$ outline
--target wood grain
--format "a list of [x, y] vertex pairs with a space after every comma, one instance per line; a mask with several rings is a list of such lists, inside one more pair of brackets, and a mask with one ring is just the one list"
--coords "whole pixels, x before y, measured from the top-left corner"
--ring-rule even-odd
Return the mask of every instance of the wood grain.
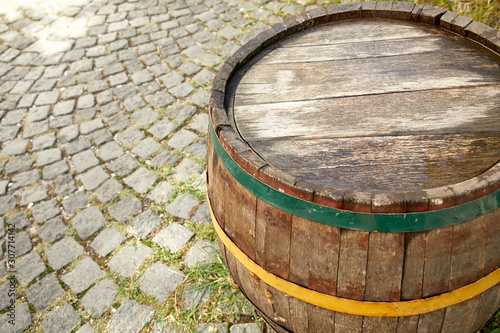
[[500, 266], [500, 256], [498, 255], [500, 252], [500, 223], [498, 222], [500, 218], [500, 208], [488, 214], [486, 214], [485, 219], [487, 219], [487, 238], [485, 242], [485, 261], [484, 274], [488, 274]]
[[417, 333], [440, 333], [445, 313], [445, 309], [443, 309], [420, 315], [417, 329]]
[[336, 313], [314, 305], [308, 304], [308, 318], [314, 318], [314, 320], [309, 320], [309, 332], [317, 332], [334, 333], [335, 327], [335, 315]]
[[365, 295], [366, 273], [368, 250], [369, 233], [360, 231], [341, 229], [341, 243], [339, 259], [339, 266], [337, 288], [337, 296], [357, 300], [364, 300]]
[[238, 72], [229, 93], [235, 102], [230, 114], [243, 139], [268, 163], [299, 179], [334, 188], [375, 193], [413, 191], [454, 184], [483, 173], [500, 159], [500, 67], [497, 61], [461, 38], [439, 29], [405, 22], [365, 19], [324, 25], [296, 34], [269, 47]]
[[[442, 54], [430, 53], [403, 55], [395, 57], [384, 57], [343, 60], [341, 64], [318, 62], [304, 63], [299, 66], [295, 63], [263, 65], [250, 69], [239, 83], [235, 102], [235, 106], [310, 100], [413, 91], [444, 89], [485, 85], [499, 85], [500, 66], [491, 60], [471, 51], [464, 52], [454, 54]], [[439, 59], [440, 67], [436, 67], [436, 59]]]
[[232, 177], [227, 177], [226, 191], [231, 194], [226, 201], [225, 214], [225, 229], [227, 234], [233, 241], [247, 256], [253, 260], [255, 260], [255, 222], [257, 202], [257, 198]]
[[290, 316], [292, 320], [293, 332], [296, 333], [309, 333], [309, 325], [308, 321], [309, 321], [307, 308], [308, 304], [304, 302], [293, 297], [289, 297]]
[[363, 329], [363, 316], [358, 316], [342, 313], [336, 313], [335, 320], [335, 333], [361, 333]]
[[266, 155], [269, 162], [284, 171], [314, 183], [342, 190], [347, 190], [377, 193], [414, 191], [442, 186], [469, 178], [483, 172], [498, 160], [495, 152], [500, 152], [500, 136], [489, 138], [469, 134], [437, 135], [423, 135], [379, 136], [340, 138], [328, 138], [304, 140], [293, 140], [289, 139], [262, 141], [251, 143], [261, 154]]
[[369, 333], [390, 332], [396, 332], [398, 324], [398, 318], [394, 317], [364, 317], [363, 326], [363, 333]]
[[445, 315], [442, 328], [442, 332], [472, 332], [471, 329], [475, 319], [480, 296], [477, 296], [473, 298], [447, 308], [446, 309]]
[[[264, 235], [264, 246], [258, 256], [263, 258], [262, 267], [268, 271], [285, 279], [289, 278], [290, 252], [290, 244], [292, 215], [268, 204], [264, 201], [258, 198], [257, 208], [256, 225], [264, 226], [265, 230]], [[260, 238], [263, 236], [257, 231], [256, 237]]]
[[401, 291], [401, 300], [410, 300], [422, 298], [422, 289], [425, 254], [425, 232], [411, 232], [405, 234], [405, 244], [404, 261], [402, 282]]
[[311, 234], [310, 227], [313, 222], [307, 219], [293, 215], [292, 220], [292, 231], [290, 247], [290, 273], [289, 277], [290, 281], [307, 288], [309, 284], [310, 250], [310, 243], [311, 245], [310, 236]]
[[422, 296], [427, 297], [437, 295], [449, 291], [449, 285], [451, 258], [452, 251], [453, 227], [447, 227], [431, 230], [426, 232], [426, 244], [425, 253], [424, 274]]
[[310, 226], [309, 249], [309, 254], [303, 259], [309, 261], [309, 272], [308, 287], [313, 290], [335, 296], [336, 294], [340, 241], [340, 229], [335, 227], [330, 226], [316, 222], [312, 222]]
[[485, 246], [484, 237], [488, 234], [487, 225], [487, 221], [488, 217], [481, 216], [472, 223], [463, 223], [453, 226], [453, 240], [452, 257], [450, 271], [450, 288], [454, 290], [476, 281], [483, 276], [485, 260]]
[[498, 309], [500, 305], [500, 286], [497, 285], [481, 294], [479, 302], [475, 316], [471, 327], [474, 331], [480, 329], [488, 319], [490, 319], [492, 313], [495, 313]]
[[411, 316], [399, 317], [396, 333], [416, 333], [417, 331], [419, 316], [417, 315], [415, 316]]
[[369, 245], [367, 269], [365, 300], [372, 301], [400, 301], [401, 297], [401, 284], [403, 267], [404, 249], [404, 234], [400, 233], [371, 233], [369, 239]]

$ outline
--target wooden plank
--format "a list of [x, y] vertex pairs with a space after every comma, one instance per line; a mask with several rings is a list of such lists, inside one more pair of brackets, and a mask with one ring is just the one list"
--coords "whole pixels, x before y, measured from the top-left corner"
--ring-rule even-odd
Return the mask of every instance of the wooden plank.
[[500, 220], [500, 208], [494, 211], [485, 215], [484, 218], [488, 220], [487, 230], [488, 230], [485, 242], [485, 261], [484, 274], [488, 274], [500, 267], [500, 223], [497, 222]]
[[292, 233], [290, 245], [290, 269], [289, 280], [304, 287], [308, 287], [309, 283], [309, 268], [311, 256], [310, 253], [310, 246], [311, 242], [309, 238], [311, 234], [310, 227], [313, 222], [307, 219], [294, 215], [292, 217]]
[[488, 232], [487, 227], [488, 217], [482, 216], [472, 221], [453, 226], [453, 242], [450, 275], [450, 289], [454, 290], [476, 281], [483, 276], [485, 260], [485, 243], [484, 239]]
[[476, 297], [457, 304], [450, 307], [446, 308], [445, 313], [442, 329], [443, 332], [473, 332], [471, 329], [475, 319], [480, 296], [476, 296]]
[[363, 333], [369, 333], [390, 332], [396, 332], [398, 324], [398, 317], [364, 317], [363, 324]]
[[255, 222], [257, 198], [237, 181], [232, 176], [227, 177], [226, 192], [232, 194], [225, 196], [225, 228], [228, 235], [238, 247], [240, 249], [249, 257], [253, 260], [255, 260]]
[[260, 65], [266, 64], [305, 63], [327, 61], [336, 61], [377, 57], [381, 57], [396, 56], [408, 54], [418, 54], [426, 52], [436, 52], [443, 48], [465, 49], [465, 45], [461, 45], [456, 43], [450, 43], [449, 39], [443, 36], [436, 36], [424, 38], [398, 39], [397, 36], [393, 39], [387, 40], [367, 41], [356, 43], [352, 43], [338, 44], [334, 42], [329, 44], [327, 39], [319, 45], [290, 47], [285, 47], [277, 48], [264, 56], [258, 63]]
[[425, 254], [425, 232], [410, 232], [405, 234], [405, 245], [404, 262], [401, 292], [401, 300], [409, 300], [420, 299], [422, 296], [422, 289]]
[[214, 155], [216, 154], [211, 140], [210, 141], [210, 137], [208, 141], [207, 139], [207, 177], [206, 181], [207, 189], [207, 194], [209, 198], [213, 198], [214, 196], [213, 182], [212, 181], [215, 176], [214, 173]]
[[338, 228], [316, 222], [312, 222], [310, 226], [309, 249], [309, 255], [304, 258], [304, 260], [310, 259], [308, 284], [308, 288], [319, 292], [336, 296], [336, 291], [340, 245], [340, 229]]
[[[500, 66], [492, 60], [486, 57], [475, 50], [448, 52], [442, 49], [441, 53], [430, 53], [403, 55], [399, 56], [345, 60], [340, 65], [335, 62], [321, 62], [301, 63], [300, 66], [294, 63], [286, 64], [256, 65], [250, 68], [244, 68], [247, 72], [238, 85], [236, 92], [235, 106], [309, 100], [385, 93], [457, 88], [484, 85], [499, 85]], [[440, 63], [435, 63], [438, 58]]]
[[289, 296], [264, 283], [262, 285], [264, 292], [267, 298], [273, 300], [272, 306], [273, 310], [272, 315], [270, 318], [276, 323], [288, 330], [293, 330], [293, 322], [294, 318], [291, 317], [290, 311], [289, 300]]
[[280, 42], [280, 47], [291, 47], [299, 45], [320, 45], [325, 43], [332, 44], [357, 43], [366, 41], [410, 38], [414, 38], [432, 36], [439, 33], [437, 29], [422, 29], [422, 26], [416, 26], [411, 23], [382, 20], [371, 20], [366, 19], [362, 20], [335, 22], [331, 23], [300, 33], [294, 35]]
[[[236, 226], [239, 221], [238, 210], [239, 212], [239, 205], [238, 201], [232, 199], [237, 195], [236, 190], [237, 182], [227, 170], [225, 167], [223, 170], [225, 172], [223, 176], [225, 183], [225, 189], [224, 187], [225, 194], [230, 193], [233, 195], [229, 196], [226, 195], [217, 197], [224, 200], [224, 231], [233, 242], [238, 242], [236, 235]], [[221, 195], [221, 193], [218, 194]]]
[[308, 331], [312, 333], [312, 332], [323, 333], [329, 333], [329, 332], [333, 333], [335, 328], [335, 312], [330, 311], [320, 307], [314, 305], [308, 304], [308, 317], [311, 318], [308, 323], [309, 325]]
[[426, 247], [425, 252], [424, 275], [422, 295], [424, 297], [434, 296], [449, 291], [449, 283], [451, 259], [453, 235], [453, 227], [447, 227], [431, 230], [426, 232]]
[[476, 331], [480, 329], [495, 313], [498, 309], [500, 305], [500, 286], [496, 285], [481, 294], [478, 306], [474, 318], [473, 322], [471, 326], [471, 330]]
[[260, 240], [256, 239], [257, 244], [256, 253], [256, 260], [262, 257], [262, 265], [257, 261], [264, 269], [287, 280], [289, 276], [290, 252], [290, 243], [292, 224], [292, 214], [282, 211], [258, 198], [257, 206], [256, 225], [256, 237], [262, 237], [262, 234], [259, 234], [259, 228], [263, 227], [266, 230], [263, 232], [264, 240], [264, 245], [259, 244]]
[[213, 176], [211, 181], [213, 186], [213, 195], [211, 198], [211, 203], [214, 215], [216, 218], [220, 226], [224, 229], [225, 225], [224, 226], [225, 219], [224, 208], [226, 189], [228, 171], [218, 157], [216, 159], [214, 158], [213, 172], [214, 176]]
[[308, 304], [304, 302], [293, 297], [290, 297], [289, 300], [290, 313], [290, 317], [292, 322], [292, 329], [294, 333], [309, 333], [308, 328], [309, 322], [307, 307], [308, 309]]
[[397, 93], [376, 95], [289, 102], [237, 106], [234, 110], [238, 130], [247, 141], [254, 141], [287, 138], [312, 138], [415, 134], [428, 133], [500, 133], [500, 113], [497, 108], [500, 103], [500, 85], [490, 87], [474, 87], [455, 89]]
[[443, 309], [420, 315], [418, 323], [417, 333], [440, 333], [445, 313], [445, 309]]
[[500, 158], [500, 135], [491, 138], [479, 135], [413, 135], [314, 139], [306, 140], [294, 140], [288, 139], [259, 142], [250, 142], [253, 148], [266, 158], [270, 164], [287, 173], [310, 182], [337, 189], [376, 193], [416, 191], [429, 188], [443, 186], [465, 180], [486, 170]]
[[337, 296], [357, 300], [364, 300], [366, 279], [366, 270], [368, 250], [369, 233], [361, 231], [341, 229], [341, 242], [339, 260], [337, 287]]
[[363, 328], [363, 316], [358, 316], [342, 313], [336, 313], [335, 320], [335, 333], [361, 333]]
[[368, 255], [366, 283], [365, 300], [372, 301], [400, 301], [401, 295], [401, 286], [403, 266], [404, 250], [404, 234], [400, 233], [370, 233]]
[[263, 287], [264, 283], [256, 276], [251, 273], [238, 261], [232, 255], [228, 250], [227, 255], [230, 262], [234, 264], [236, 268], [236, 272], [241, 290], [245, 295], [253, 304], [258, 310], [266, 314], [272, 313], [273, 311], [272, 304], [265, 295]]
[[415, 316], [411, 316], [399, 317], [397, 329], [396, 333], [416, 333], [417, 331], [419, 316], [417, 315]]

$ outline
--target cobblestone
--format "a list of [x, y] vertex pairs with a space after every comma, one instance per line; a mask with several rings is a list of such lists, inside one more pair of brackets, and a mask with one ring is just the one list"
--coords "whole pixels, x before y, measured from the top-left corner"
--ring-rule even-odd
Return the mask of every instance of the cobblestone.
[[174, 253], [178, 251], [187, 244], [187, 243], [194, 235], [194, 233], [183, 226], [177, 223], [172, 223], [161, 231], [153, 238], [153, 242], [170, 250], [170, 252]]
[[198, 240], [191, 248], [188, 252], [183, 264], [187, 267], [192, 267], [205, 264], [210, 263], [215, 261], [216, 253], [216, 244], [210, 243], [202, 240]]
[[125, 241], [125, 237], [118, 232], [114, 227], [111, 227], [106, 229], [99, 233], [91, 244], [91, 246], [101, 257], [105, 257], [111, 253], [117, 247]]
[[196, 113], [196, 107], [189, 105], [182, 104], [175, 107], [168, 111], [167, 111], [166, 115], [170, 118], [175, 120], [181, 123], [185, 121]]
[[16, 156], [10, 159], [7, 163], [5, 167], [5, 171], [7, 175], [8, 175], [21, 171], [25, 171], [30, 169], [33, 164], [33, 157], [28, 154], [24, 154], [26, 155]]
[[16, 267], [17, 273], [16, 278], [21, 285], [26, 285], [28, 284], [47, 270], [44, 264], [42, 259], [38, 253], [32, 253], [22, 258], [17, 262]]
[[94, 190], [106, 180], [109, 178], [109, 175], [105, 172], [101, 166], [96, 166], [81, 176], [81, 180], [83, 183], [84, 187], [88, 190]]
[[104, 145], [99, 149], [97, 154], [99, 158], [106, 162], [117, 158], [124, 154], [120, 147], [115, 141], [110, 141], [112, 142], [107, 143]]
[[47, 133], [49, 134], [44, 134], [37, 137], [33, 139], [33, 145], [32, 149], [35, 151], [44, 149], [52, 147], [56, 141], [56, 137], [55, 133]]
[[160, 217], [154, 214], [152, 210], [147, 210], [140, 214], [131, 222], [129, 226], [135, 234], [142, 238], [146, 238], [151, 232], [159, 227], [161, 221]]
[[49, 220], [43, 225], [38, 229], [38, 234], [41, 239], [45, 243], [49, 244], [65, 236], [69, 229], [63, 221], [58, 216]]
[[117, 311], [113, 315], [109, 322], [108, 327], [110, 333], [117, 333], [125, 331], [130, 332], [139, 332], [147, 325], [151, 322], [156, 311], [153, 307], [141, 305], [134, 301], [126, 298], [121, 304]]
[[155, 202], [156, 203], [168, 203], [172, 198], [176, 190], [175, 186], [165, 181], [162, 181], [164, 182], [160, 182], [148, 195], [147, 198]]
[[156, 262], [148, 268], [139, 281], [139, 289], [149, 295], [154, 296], [162, 304], [170, 294], [174, 292], [179, 285], [184, 281], [184, 274], [177, 269], [168, 266], [160, 262]]
[[148, 131], [156, 137], [160, 139], [164, 139], [166, 137], [172, 132], [178, 128], [178, 126], [171, 122], [167, 120], [162, 120], [153, 126], [148, 129]]
[[25, 231], [23, 231], [17, 233], [15, 238], [16, 244], [15, 253], [15, 257], [17, 258], [31, 251], [33, 247], [32, 243], [30, 239], [29, 233]]
[[102, 213], [95, 206], [91, 206], [76, 215], [71, 222], [73, 227], [77, 232], [80, 238], [84, 240], [86, 239], [96, 232], [100, 230], [103, 226], [105, 219]]
[[60, 214], [60, 209], [56, 199], [52, 199], [47, 201], [34, 205], [32, 211], [33, 217], [36, 222], [41, 223], [46, 221], [47, 220]]
[[19, 173], [12, 177], [11, 182], [10, 190], [17, 190], [17, 189], [31, 185], [36, 182], [40, 179], [39, 171], [37, 170], [30, 170], [32, 171], [28, 171], [20, 173]]
[[52, 148], [54, 149], [50, 149], [42, 151], [38, 153], [37, 154], [37, 161], [36, 159], [37, 166], [44, 166], [60, 160], [62, 159], [62, 152], [60, 148]]
[[180, 181], [185, 181], [196, 175], [200, 173], [203, 169], [200, 165], [189, 158], [184, 158], [175, 168], [171, 178], [173, 178]]
[[119, 202], [108, 209], [109, 214], [118, 221], [122, 223], [126, 222], [130, 218], [141, 210], [143, 206], [142, 202], [138, 199], [132, 194], [130, 194], [124, 198]]
[[45, 251], [49, 264], [54, 270], [58, 270], [70, 264], [73, 260], [77, 258], [84, 253], [83, 247], [79, 244], [71, 237], [68, 237], [61, 240], [53, 245]]
[[146, 159], [157, 152], [163, 146], [151, 138], [146, 138], [140, 142], [132, 149], [132, 153], [136, 154], [138, 156], [143, 159]]
[[5, 332], [22, 332], [32, 324], [32, 318], [28, 304], [26, 302], [15, 307], [16, 319], [16, 327], [17, 325], [16, 331], [12, 330], [12, 325], [8, 321], [12, 318], [8, 317], [9, 313], [6, 313], [0, 316], [0, 331]]
[[89, 148], [91, 148], [91, 143], [89, 139], [85, 137], [81, 137], [77, 139], [68, 144], [67, 143], [64, 147], [66, 154], [70, 155], [70, 156], [88, 149]]
[[62, 307], [50, 312], [48, 316], [42, 321], [41, 326], [45, 332], [59, 332], [63, 333], [70, 332], [80, 323], [81, 319], [80, 317], [72, 306], [66, 303]]
[[89, 203], [89, 199], [87, 194], [83, 191], [79, 191], [64, 199], [62, 202], [63, 207], [66, 212], [70, 214], [74, 214], [75, 213], [80, 209], [87, 206]]
[[137, 123], [144, 127], [149, 125], [160, 119], [160, 115], [152, 109], [148, 107], [143, 109], [142, 109], [133, 113], [132, 117], [136, 123]]
[[23, 206], [27, 205], [30, 203], [36, 203], [43, 200], [47, 199], [48, 197], [49, 186], [47, 184], [43, 184], [41, 185], [27, 190], [23, 192], [21, 196], [20, 205]]
[[118, 294], [118, 286], [110, 280], [103, 280], [90, 289], [81, 300], [81, 303], [85, 310], [90, 312], [92, 318], [99, 318], [115, 303], [115, 299]]
[[26, 295], [28, 300], [35, 308], [39, 313], [45, 312], [54, 301], [64, 294], [64, 290], [60, 285], [54, 273], [50, 273], [37, 282], [31, 286], [26, 290]]
[[82, 172], [90, 168], [99, 164], [98, 160], [95, 156], [94, 152], [90, 150], [85, 151], [77, 154], [72, 157], [73, 162], [75, 166], [76, 171], [81, 173]]
[[146, 193], [151, 186], [155, 183], [158, 178], [158, 176], [149, 170], [143, 167], [141, 167], [128, 177], [123, 180], [127, 185], [131, 187], [137, 192], [141, 194]]
[[80, 294], [94, 284], [96, 280], [104, 276], [104, 272], [101, 270], [100, 266], [96, 263], [90, 258], [86, 257], [78, 262], [75, 267], [71, 272], [66, 274], [61, 277], [61, 279], [64, 283], [70, 287], [73, 292]]
[[94, 193], [97, 198], [100, 202], [105, 204], [119, 196], [120, 192], [124, 189], [120, 182], [113, 178], [110, 178], [110, 179], [104, 182]]
[[137, 269], [142, 265], [148, 256], [152, 255], [154, 251], [149, 247], [145, 245], [141, 244], [138, 245], [130, 244], [124, 247], [109, 261], [108, 266], [111, 270], [119, 274], [124, 277], [131, 277], [135, 274]]

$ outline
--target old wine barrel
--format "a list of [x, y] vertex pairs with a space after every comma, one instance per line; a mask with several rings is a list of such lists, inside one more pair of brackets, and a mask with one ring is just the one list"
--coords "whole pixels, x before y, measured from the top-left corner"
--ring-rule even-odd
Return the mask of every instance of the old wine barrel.
[[256, 36], [225, 61], [214, 82], [210, 102], [210, 130], [207, 185], [209, 200], [223, 258], [240, 289], [278, 332], [474, 332], [493, 316], [500, 306], [500, 55], [500, 34], [493, 29], [452, 12], [411, 3], [369, 2], [326, 6], [292, 17]]

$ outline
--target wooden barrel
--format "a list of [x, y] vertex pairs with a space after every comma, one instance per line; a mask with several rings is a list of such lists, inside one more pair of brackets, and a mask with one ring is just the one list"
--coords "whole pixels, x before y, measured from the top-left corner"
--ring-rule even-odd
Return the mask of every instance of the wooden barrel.
[[278, 332], [476, 332], [500, 307], [500, 54], [500, 35], [496, 30], [452, 12], [405, 2], [367, 2], [324, 6], [291, 18], [257, 35], [225, 61], [213, 83], [210, 104], [207, 187], [214, 223], [223, 257], [239, 288]]

